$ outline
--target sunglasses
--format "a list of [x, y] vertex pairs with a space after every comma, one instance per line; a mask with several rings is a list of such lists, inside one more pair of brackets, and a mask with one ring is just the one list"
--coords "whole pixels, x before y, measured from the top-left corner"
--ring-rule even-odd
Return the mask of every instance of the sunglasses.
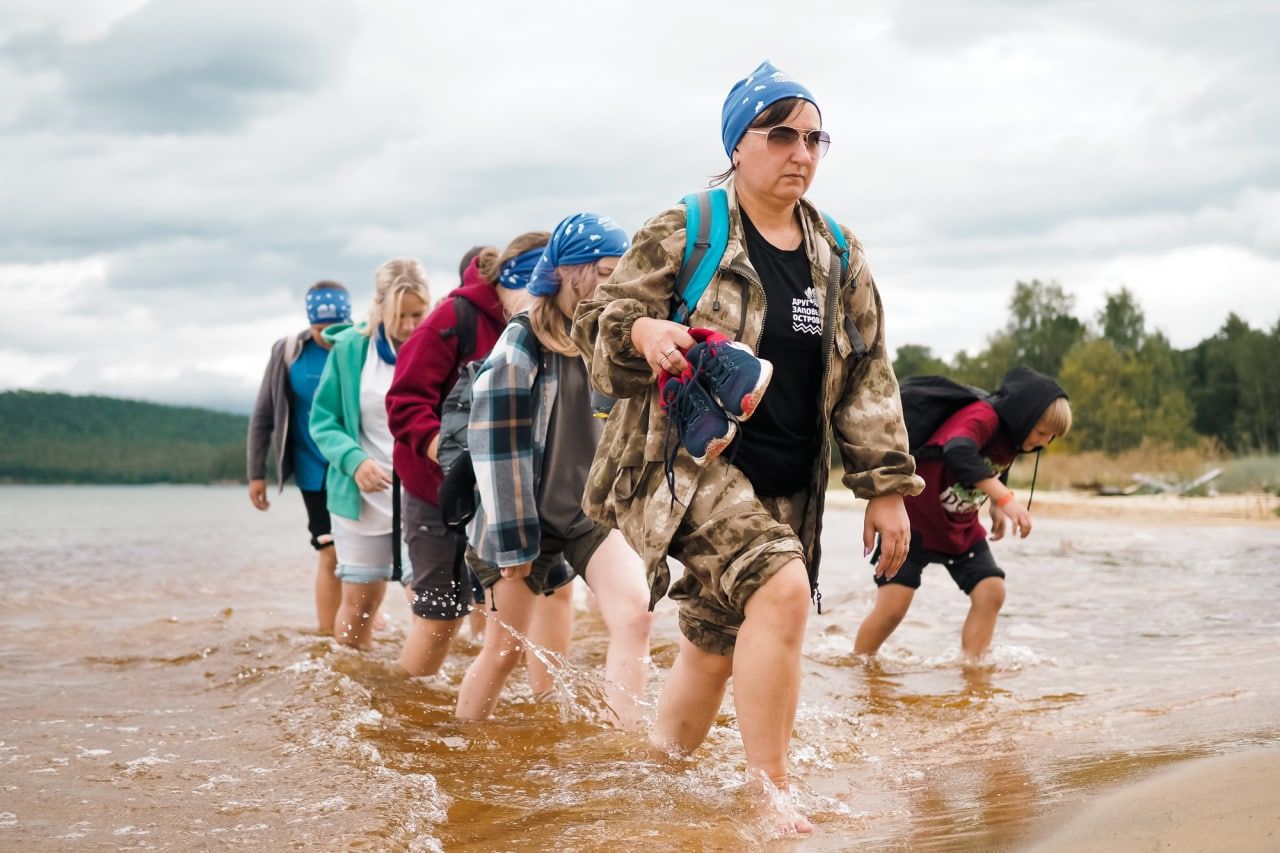
[[774, 153], [783, 153], [790, 150], [802, 139], [808, 152], [816, 158], [822, 158], [828, 151], [831, 140], [829, 134], [822, 130], [812, 130], [804, 131], [785, 125], [777, 125], [766, 130], [748, 129], [746, 133], [751, 133], [765, 135], [769, 150]]

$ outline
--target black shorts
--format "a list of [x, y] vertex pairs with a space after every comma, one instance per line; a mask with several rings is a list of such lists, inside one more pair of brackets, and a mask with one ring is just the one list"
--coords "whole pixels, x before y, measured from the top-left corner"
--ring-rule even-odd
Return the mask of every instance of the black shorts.
[[327, 494], [325, 490], [312, 491], [300, 490], [306, 508], [308, 519], [308, 529], [311, 535], [311, 546], [318, 551], [333, 546], [331, 519], [327, 506]]
[[[919, 534], [912, 532], [910, 549], [906, 561], [895, 576], [888, 580], [879, 576], [875, 577], [876, 585], [896, 584], [915, 589], [919, 588], [923, 570], [929, 563], [939, 563], [946, 567], [956, 585], [968, 596], [982, 580], [992, 577], [1004, 578], [1005, 574], [996, 564], [987, 541], [984, 539], [965, 552], [957, 554], [949, 554], [930, 550], [923, 547]], [[880, 546], [878, 541], [871, 563], [876, 564], [880, 557]]]
[[401, 493], [404, 539], [412, 568], [411, 588], [413, 593], [412, 611], [416, 617], [440, 621], [450, 621], [466, 616], [474, 601], [473, 585], [466, 566], [461, 560], [462, 550], [465, 546], [465, 534], [446, 527], [440, 508], [406, 491]]

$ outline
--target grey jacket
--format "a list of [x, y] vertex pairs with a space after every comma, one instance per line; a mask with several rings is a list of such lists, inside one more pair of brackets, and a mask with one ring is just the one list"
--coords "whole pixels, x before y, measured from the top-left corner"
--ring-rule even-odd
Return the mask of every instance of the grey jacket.
[[280, 491], [293, 472], [292, 439], [290, 432], [290, 401], [289, 370], [311, 336], [311, 330], [307, 329], [293, 336], [281, 338], [273, 345], [249, 423], [247, 437], [247, 475], [249, 480], [265, 479], [269, 451], [274, 456]]

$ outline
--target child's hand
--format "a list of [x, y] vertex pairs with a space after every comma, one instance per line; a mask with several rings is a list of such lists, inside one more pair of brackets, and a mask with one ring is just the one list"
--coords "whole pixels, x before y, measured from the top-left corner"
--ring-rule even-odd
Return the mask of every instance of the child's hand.
[[1015, 500], [1010, 502], [1004, 508], [996, 508], [996, 511], [1004, 514], [1012, 524], [1012, 532], [1020, 538], [1026, 538], [1032, 530], [1032, 519], [1029, 510]]
[[997, 541], [1003, 538], [1008, 524], [1008, 515], [993, 502], [990, 505], [991, 532], [990, 539], [993, 541]]

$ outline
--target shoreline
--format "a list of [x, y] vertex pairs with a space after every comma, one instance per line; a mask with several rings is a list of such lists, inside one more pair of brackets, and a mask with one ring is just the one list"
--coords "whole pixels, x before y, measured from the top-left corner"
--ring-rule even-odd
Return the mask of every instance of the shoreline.
[[[1037, 490], [1033, 499], [1032, 514], [1053, 518], [1116, 519], [1135, 520], [1158, 525], [1241, 525], [1280, 529], [1280, 497], [1266, 492], [1192, 497], [1165, 495], [1103, 496], [1080, 492]], [[827, 506], [847, 509], [859, 508], [866, 502], [856, 498], [844, 487], [833, 487], [827, 493]]]

